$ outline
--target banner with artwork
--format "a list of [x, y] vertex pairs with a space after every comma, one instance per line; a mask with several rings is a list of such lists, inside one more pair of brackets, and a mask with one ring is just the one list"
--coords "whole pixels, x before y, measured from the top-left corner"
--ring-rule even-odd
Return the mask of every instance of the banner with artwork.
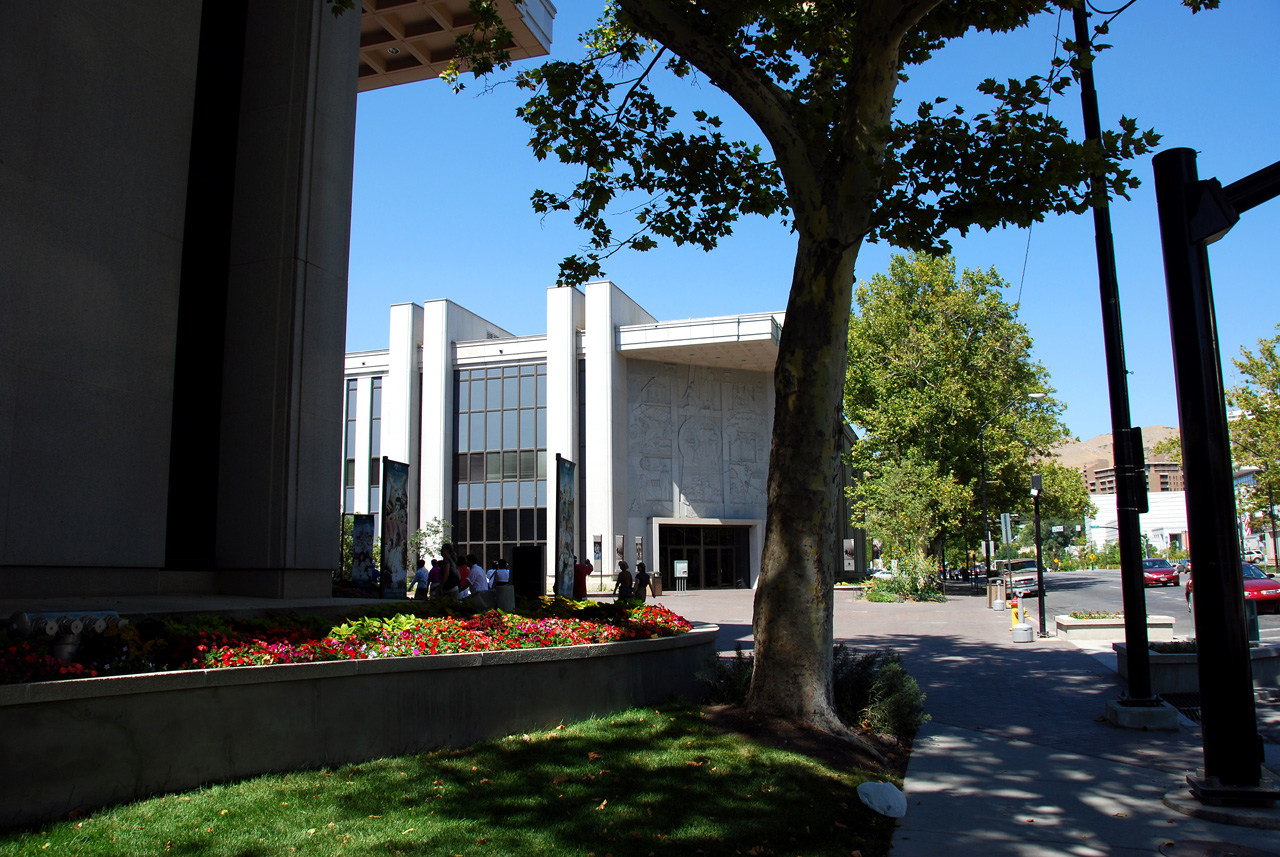
[[381, 557], [380, 591], [383, 598], [406, 598], [409, 560], [408, 539], [408, 481], [409, 465], [383, 457], [383, 469]]
[[557, 596], [572, 598], [574, 558], [574, 523], [576, 504], [576, 467], [575, 463], [556, 454], [555, 555], [555, 575], [553, 591]]
[[353, 584], [363, 590], [371, 592], [378, 587], [378, 574], [374, 561], [373, 551], [375, 539], [375, 514], [354, 514], [352, 518], [352, 543], [351, 576]]

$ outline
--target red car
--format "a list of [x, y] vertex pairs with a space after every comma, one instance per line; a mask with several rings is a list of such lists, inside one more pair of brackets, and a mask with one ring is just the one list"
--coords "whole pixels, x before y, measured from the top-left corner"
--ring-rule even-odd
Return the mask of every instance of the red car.
[[1165, 585], [1177, 586], [1179, 582], [1178, 570], [1167, 560], [1160, 558], [1143, 559], [1144, 586]]
[[[1254, 602], [1260, 612], [1267, 606], [1280, 613], [1280, 582], [1250, 563], [1242, 563], [1244, 594], [1246, 600]], [[1189, 579], [1186, 585], [1185, 590], [1187, 600], [1190, 604], [1193, 588], [1193, 579]]]

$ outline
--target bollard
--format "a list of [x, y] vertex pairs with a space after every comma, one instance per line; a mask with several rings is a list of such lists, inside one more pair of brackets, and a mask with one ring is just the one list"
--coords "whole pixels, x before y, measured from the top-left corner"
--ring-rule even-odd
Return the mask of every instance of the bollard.
[[1011, 629], [1019, 623], [1019, 600], [1015, 597], [1009, 600], [1009, 603], [1011, 608], [1010, 619], [1010, 627]]

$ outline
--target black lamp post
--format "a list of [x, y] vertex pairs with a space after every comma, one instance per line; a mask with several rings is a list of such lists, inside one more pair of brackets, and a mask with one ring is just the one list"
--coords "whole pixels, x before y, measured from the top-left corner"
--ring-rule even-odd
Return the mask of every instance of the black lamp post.
[[[980, 447], [980, 477], [981, 481], [984, 543], [985, 569], [989, 582], [991, 571], [991, 534], [989, 525], [986, 470], [985, 463], [985, 430], [1012, 407], [1023, 400], [1019, 398], [1015, 398], [1002, 407], [993, 417], [981, 424], [978, 431]], [[1026, 395], [1026, 399], [1033, 400], [1045, 399], [1046, 394], [1042, 392], [1034, 392]]]

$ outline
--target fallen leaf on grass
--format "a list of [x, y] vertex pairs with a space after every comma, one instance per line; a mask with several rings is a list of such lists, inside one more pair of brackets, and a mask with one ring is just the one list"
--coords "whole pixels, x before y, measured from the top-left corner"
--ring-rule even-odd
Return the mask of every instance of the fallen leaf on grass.
[[596, 812], [597, 811], [604, 809], [608, 802], [605, 798], [600, 805], [595, 808]]
[[589, 752], [588, 759], [593, 761], [598, 760], [602, 758], [601, 754], [594, 752]]
[[557, 784], [565, 782], [569, 780], [568, 775], [564, 774], [557, 774], [550, 779], [553, 784]]

